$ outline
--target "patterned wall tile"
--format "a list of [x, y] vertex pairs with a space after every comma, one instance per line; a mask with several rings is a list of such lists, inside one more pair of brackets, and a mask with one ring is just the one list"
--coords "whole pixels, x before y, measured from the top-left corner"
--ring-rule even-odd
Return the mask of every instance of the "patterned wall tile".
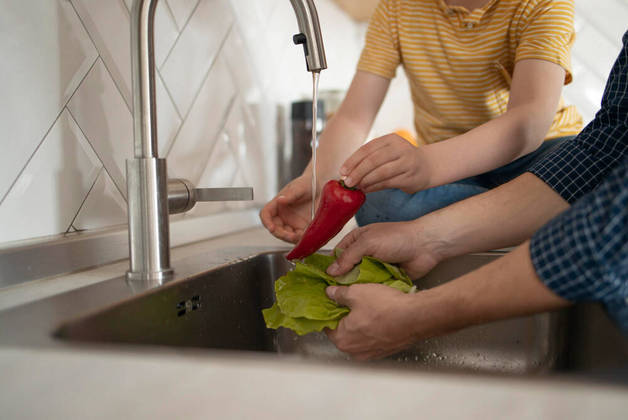
[[0, 208], [0, 242], [12, 241], [53, 234], [67, 231], [70, 225], [102, 167], [101, 163], [70, 114], [64, 110], [16, 182]]
[[131, 86], [130, 25], [129, 12], [122, 1], [82, 0], [71, 0], [96, 47], [107, 68], [121, 93], [128, 108], [132, 109]]
[[158, 128], [157, 132], [159, 153], [159, 157], [166, 157], [182, 124], [182, 120], [171, 99], [171, 97], [158, 72], [157, 74], [156, 85], [157, 119]]
[[101, 170], [96, 181], [90, 191], [72, 224], [76, 230], [88, 230], [124, 224], [127, 222], [126, 207], [126, 202], [120, 192], [116, 187], [106, 171]]
[[0, 85], [3, 99], [0, 103], [0, 120], [2, 148], [0, 155], [0, 203], [22, 169], [57, 118], [63, 107], [97, 58], [97, 52], [71, 5], [65, 1], [27, 2], [20, 0], [3, 0], [1, 4], [0, 23], [0, 51], [3, 58], [0, 67]]
[[174, 18], [165, 0], [163, 0], [158, 3], [155, 18], [155, 59], [158, 69], [162, 66], [175, 43], [179, 35], [179, 30], [174, 20]]
[[[132, 109], [131, 51], [130, 12], [126, 4], [118, 0], [72, 0], [79, 15], [95, 44], [106, 66], [123, 96], [129, 108]], [[157, 5], [155, 20], [155, 59], [158, 66], [162, 64], [178, 36], [178, 32], [165, 2], [161, 1]]]
[[247, 49], [246, 44], [242, 35], [242, 29], [238, 26], [234, 26], [226, 38], [221, 53], [224, 57], [228, 66], [230, 72], [238, 89], [238, 94], [248, 103], [257, 104], [267, 99], [263, 97], [257, 70]]
[[166, 0], [174, 17], [174, 19], [179, 30], [182, 30], [199, 2], [199, 0]]
[[202, 0], [193, 15], [181, 34], [169, 56], [161, 69], [162, 77], [174, 100], [175, 104], [181, 115], [186, 116], [198, 92], [233, 22], [233, 16], [227, 0]]
[[229, 140], [229, 145], [235, 157], [239, 170], [241, 182], [246, 186], [250, 186], [254, 188], [255, 200], [259, 202], [259, 198], [265, 197], [265, 187], [266, 181], [264, 177], [259, 175], [264, 174], [264, 167], [267, 162], [263, 157], [262, 146], [263, 140], [255, 127], [255, 124], [247, 109], [244, 105], [240, 97], [237, 97], [224, 126], [226, 135]]
[[168, 155], [168, 168], [169, 176], [185, 178], [196, 184], [204, 171], [216, 138], [224, 123], [229, 108], [236, 93], [236, 88], [224, 59], [220, 55], [208, 74], [187, 118], [184, 122], [178, 135]]
[[100, 59], [99, 59], [79, 88], [68, 105], [69, 109], [103, 163], [107, 171], [121, 193], [126, 196], [125, 169], [125, 160], [133, 155], [133, 127], [132, 116], [125, 104], [109, 73]]

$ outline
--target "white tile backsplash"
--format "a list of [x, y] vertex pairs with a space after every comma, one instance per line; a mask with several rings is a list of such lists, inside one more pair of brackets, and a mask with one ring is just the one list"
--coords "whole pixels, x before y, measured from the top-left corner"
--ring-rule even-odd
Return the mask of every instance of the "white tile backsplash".
[[158, 142], [159, 156], [166, 157], [182, 124], [182, 120], [171, 99], [171, 97], [159, 73], [157, 73], [156, 82], [157, 114], [158, 136]]
[[127, 221], [126, 202], [120, 192], [116, 187], [106, 171], [104, 169], [100, 171], [97, 179], [80, 209], [72, 225], [77, 230], [88, 230], [125, 224]]
[[[0, 50], [3, 60], [0, 70], [0, 92], [5, 100], [0, 103], [0, 122], [3, 151], [0, 155], [0, 242], [59, 234], [71, 230], [89, 230], [124, 224], [126, 219], [125, 159], [131, 157], [133, 132], [131, 87], [130, 18], [131, 0], [48, 0], [44, 1], [0, 0]], [[200, 203], [192, 212], [171, 219], [176, 226], [207, 215], [261, 205], [273, 195], [276, 187], [277, 108], [311, 95], [311, 76], [306, 70], [301, 46], [292, 45], [292, 35], [298, 31], [293, 11], [288, 0], [159, 0], [156, 12], [156, 39], [158, 136], [160, 156], [168, 156], [168, 174], [187, 178], [201, 187], [254, 186], [256, 202]], [[619, 49], [628, 18], [628, 3], [622, 0], [602, 0], [594, 2], [577, 1], [578, 36], [573, 54], [575, 82], [564, 91], [567, 99], [579, 106], [588, 121], [597, 110], [608, 72]], [[350, 83], [361, 48], [365, 26], [353, 23], [332, 0], [316, 0], [329, 66], [321, 75], [320, 89], [346, 89]], [[413, 125], [406, 79], [399, 77], [394, 82], [374, 125], [373, 134]]]
[[162, 0], [158, 3], [155, 14], [155, 26], [160, 29], [155, 34], [155, 60], [157, 67], [161, 67], [164, 63], [167, 57], [179, 36], [179, 31], [174, 20], [174, 18], [166, 2]]
[[130, 30], [130, 14], [124, 3], [118, 0], [71, 0], [73, 4], [95, 45], [101, 57], [122, 95], [129, 109], [132, 109], [131, 82]]
[[200, 90], [196, 101], [185, 121], [168, 155], [168, 176], [184, 178], [196, 183], [204, 171], [217, 136], [225, 122], [228, 110], [231, 106], [236, 93], [236, 89], [224, 59], [220, 56], [215, 62]]
[[165, 83], [169, 88], [177, 108], [183, 116], [187, 115], [197, 94], [231, 27], [233, 20], [233, 15], [227, 0], [201, 0], [194, 14], [190, 19], [173, 48], [168, 58], [161, 69], [161, 73]]
[[109, 73], [100, 59], [99, 59], [81, 85], [69, 103], [68, 108], [102, 161], [105, 167], [119, 190], [126, 196], [125, 168], [125, 160], [133, 155], [133, 125], [132, 116]]
[[14, 241], [57, 233], [66, 232], [93, 184], [102, 166], [100, 161], [67, 110], [64, 110], [24, 170], [0, 207], [0, 235], [3, 241]]
[[65, 1], [47, 1], [35, 3], [21, 0], [0, 0], [0, 51], [3, 57], [0, 67], [0, 118], [2, 149], [0, 156], [0, 203], [32, 155], [97, 57], [97, 52], [71, 4]]
[[199, 0], [166, 0], [171, 10], [177, 26], [180, 31], [185, 25], [199, 2]]

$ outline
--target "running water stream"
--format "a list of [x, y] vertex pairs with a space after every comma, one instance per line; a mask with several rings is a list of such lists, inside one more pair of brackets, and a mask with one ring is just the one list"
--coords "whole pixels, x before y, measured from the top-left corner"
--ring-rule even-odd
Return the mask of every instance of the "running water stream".
[[313, 81], [312, 115], [312, 139], [311, 143], [312, 153], [312, 193], [311, 216], [312, 221], [315, 215], [316, 207], [317, 174], [317, 149], [318, 145], [317, 132], [317, 125], [318, 120], [317, 116], [318, 108], [318, 99], [317, 101], [320, 72], [312, 71]]

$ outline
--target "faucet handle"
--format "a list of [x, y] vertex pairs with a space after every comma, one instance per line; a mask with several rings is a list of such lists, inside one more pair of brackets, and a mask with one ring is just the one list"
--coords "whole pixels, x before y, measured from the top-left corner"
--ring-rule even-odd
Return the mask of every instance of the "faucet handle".
[[236, 201], [253, 200], [253, 188], [249, 187], [206, 188], [195, 188], [190, 181], [183, 179], [168, 179], [168, 200], [169, 214], [174, 214], [188, 211], [193, 208], [197, 202], [218, 201]]
[[227, 188], [195, 188], [194, 190], [197, 202], [202, 201], [238, 201], [253, 200], [253, 187], [229, 187]]

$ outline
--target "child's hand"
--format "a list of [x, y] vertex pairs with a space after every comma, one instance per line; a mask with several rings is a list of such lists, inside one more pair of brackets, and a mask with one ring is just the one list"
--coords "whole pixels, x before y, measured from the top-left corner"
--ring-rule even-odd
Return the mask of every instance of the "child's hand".
[[429, 183], [429, 170], [424, 157], [423, 148], [414, 146], [396, 134], [390, 134], [373, 140], [361, 147], [345, 161], [339, 173], [347, 178], [344, 181], [347, 186], [361, 188], [365, 193], [391, 188], [397, 188], [407, 193], [413, 193], [426, 188]]
[[301, 237], [310, 220], [311, 198], [311, 179], [302, 175], [289, 183], [280, 191], [276, 197], [266, 204], [260, 212], [260, 218], [263, 224], [271, 234], [280, 239], [289, 242], [296, 243]]

